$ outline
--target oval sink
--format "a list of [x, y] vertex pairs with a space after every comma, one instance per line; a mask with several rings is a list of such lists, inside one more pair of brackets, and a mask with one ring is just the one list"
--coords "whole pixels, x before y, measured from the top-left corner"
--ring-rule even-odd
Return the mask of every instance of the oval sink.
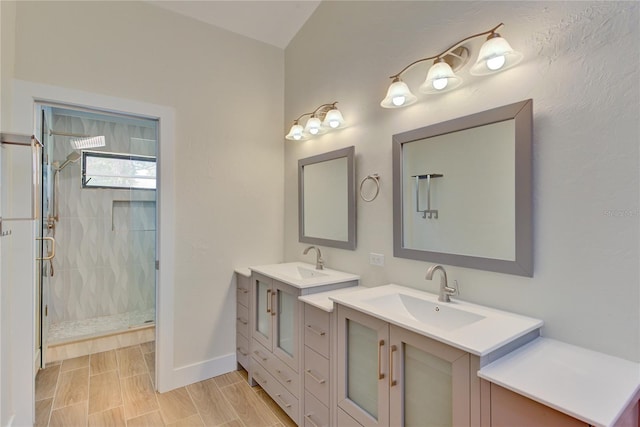
[[400, 293], [397, 293], [382, 297], [376, 297], [369, 299], [362, 299], [363, 302], [369, 304], [385, 309], [391, 310], [396, 313], [411, 317], [416, 320], [430, 326], [449, 331], [474, 323], [485, 318], [485, 316], [457, 309], [446, 304], [442, 304]]
[[400, 327], [431, 338], [482, 357], [520, 338], [527, 340], [539, 334], [539, 329], [544, 323], [540, 320], [467, 302], [456, 298], [448, 302], [439, 302], [437, 295], [393, 284], [387, 285], [357, 290], [348, 293], [331, 296], [330, 299], [339, 304], [383, 320]]

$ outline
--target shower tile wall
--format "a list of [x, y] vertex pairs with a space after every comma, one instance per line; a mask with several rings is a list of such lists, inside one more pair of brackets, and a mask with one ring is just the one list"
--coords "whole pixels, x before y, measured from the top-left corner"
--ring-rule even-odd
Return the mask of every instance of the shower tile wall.
[[[56, 228], [56, 238], [57, 244], [49, 307], [50, 324], [66, 321], [75, 321], [136, 311], [150, 310], [155, 307], [155, 191], [143, 190], [81, 189], [81, 161], [69, 165], [59, 173], [59, 221]], [[54, 131], [105, 136], [107, 145], [94, 150], [147, 155], [156, 155], [155, 129], [136, 125], [98, 121], [82, 117], [54, 116], [53, 127]], [[54, 136], [54, 160], [62, 163], [71, 151], [70, 137]]]

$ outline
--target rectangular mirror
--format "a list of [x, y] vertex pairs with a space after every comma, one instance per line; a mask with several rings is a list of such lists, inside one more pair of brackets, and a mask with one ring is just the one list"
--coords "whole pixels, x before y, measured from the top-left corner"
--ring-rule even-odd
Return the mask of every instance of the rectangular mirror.
[[393, 136], [394, 223], [394, 256], [531, 277], [533, 273], [532, 244], [532, 175], [531, 156], [532, 132], [532, 99], [399, 134]]
[[346, 148], [298, 160], [299, 226], [299, 241], [319, 245], [354, 250], [356, 246], [356, 213], [355, 190], [355, 148], [351, 146]]

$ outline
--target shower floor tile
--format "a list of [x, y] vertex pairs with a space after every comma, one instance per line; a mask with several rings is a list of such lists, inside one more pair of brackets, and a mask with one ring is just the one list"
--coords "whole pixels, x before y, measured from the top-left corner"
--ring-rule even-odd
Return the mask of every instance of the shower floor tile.
[[55, 344], [83, 338], [93, 337], [109, 333], [128, 330], [132, 327], [155, 324], [155, 308], [150, 309], [88, 319], [75, 321], [65, 321], [50, 325], [48, 333], [48, 344]]

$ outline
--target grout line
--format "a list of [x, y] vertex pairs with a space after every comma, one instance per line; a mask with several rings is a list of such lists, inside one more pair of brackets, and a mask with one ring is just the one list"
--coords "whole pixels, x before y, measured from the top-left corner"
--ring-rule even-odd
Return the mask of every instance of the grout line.
[[[186, 386], [184, 387], [193, 404], [199, 417], [202, 422], [203, 426], [206, 426], [206, 424], [203, 419], [199, 409], [194, 400], [188, 388], [188, 386]], [[215, 385], [215, 380], [214, 383]]]

